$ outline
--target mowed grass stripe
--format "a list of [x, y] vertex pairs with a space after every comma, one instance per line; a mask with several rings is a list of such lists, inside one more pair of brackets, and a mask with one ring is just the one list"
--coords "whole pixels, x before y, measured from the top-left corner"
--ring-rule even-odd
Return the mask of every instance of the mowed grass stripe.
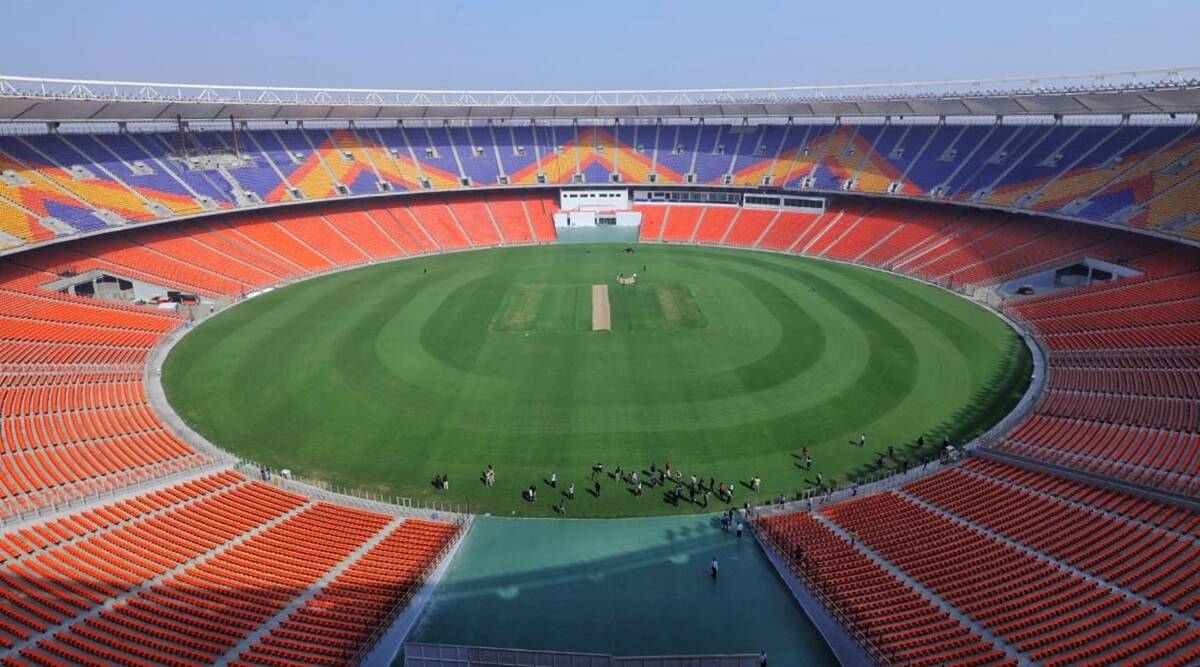
[[[629, 468], [670, 461], [677, 468], [730, 482], [756, 474], [764, 478], [763, 496], [797, 490], [811, 483], [792, 455], [809, 445], [827, 481], [867, 470], [888, 444], [904, 448], [923, 432], [932, 443], [946, 431], [956, 440], [984, 429], [1015, 403], [1028, 377], [1028, 358], [1018, 338], [997, 317], [951, 294], [881, 272], [775, 254], [695, 247], [642, 246], [632, 258], [608, 246], [566, 246], [479, 251], [372, 266], [275, 290], [200, 325], [175, 348], [163, 371], [168, 395], [185, 419], [212, 440], [252, 459], [337, 483], [405, 497], [435, 497], [472, 503], [472, 509], [518, 515], [548, 515], [550, 502], [522, 503], [519, 491], [553, 471], [581, 486], [595, 461]], [[663, 503], [661, 497], [634, 498], [614, 487], [599, 499], [579, 497], [570, 516], [613, 516], [697, 511]], [[591, 285], [609, 284], [613, 332], [592, 333]], [[500, 471], [498, 485], [487, 490], [474, 481], [489, 462]], [[452, 477], [451, 492], [435, 493], [429, 480], [446, 472]], [[638, 285], [612, 286], [613, 275], [638, 271]], [[864, 450], [846, 444], [865, 428], [872, 444]]]

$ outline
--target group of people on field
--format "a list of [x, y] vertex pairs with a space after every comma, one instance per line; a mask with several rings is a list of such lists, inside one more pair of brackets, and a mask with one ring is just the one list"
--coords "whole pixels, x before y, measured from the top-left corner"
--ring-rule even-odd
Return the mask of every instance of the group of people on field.
[[[643, 496], [646, 488], [664, 487], [664, 500], [674, 506], [683, 501], [706, 509], [712, 496], [728, 505], [734, 502], [736, 483], [717, 480], [711, 476], [707, 479], [694, 473], [687, 475], [668, 462], [661, 468], [652, 462], [648, 470], [626, 470], [619, 465], [606, 475], [629, 491], [635, 497]], [[604, 463], [598, 462], [592, 466], [588, 480], [591, 494], [598, 499], [602, 494], [602, 479], [606, 476]], [[554, 509], [559, 514], [567, 513], [567, 501], [576, 500], [576, 484], [569, 482]], [[909, 468], [909, 462], [897, 459], [894, 446], [888, 446], [886, 452], [879, 452], [875, 462], [878, 468], [885, 468], [885, 458]], [[810, 447], [804, 446], [796, 464], [807, 472], [813, 471], [814, 459]], [[537, 502], [539, 483], [535, 481], [522, 491], [522, 498], [530, 503]], [[496, 469], [489, 464], [481, 477], [484, 487], [495, 485]], [[762, 478], [753, 474], [743, 485], [755, 493], [761, 490]], [[558, 473], [552, 471], [542, 482], [551, 489], [558, 489]], [[824, 472], [816, 471], [814, 487], [819, 491], [825, 486]], [[439, 489], [448, 489], [448, 475], [439, 475], [434, 484]], [[864, 432], [851, 444], [865, 449], [868, 435]], [[924, 447], [925, 438], [922, 434], [916, 441], [918, 451]], [[951, 450], [949, 436], [943, 438], [943, 446]], [[780, 494], [778, 502], [784, 502], [786, 497]], [[854, 489], [856, 495], [857, 486], [855, 482]]]

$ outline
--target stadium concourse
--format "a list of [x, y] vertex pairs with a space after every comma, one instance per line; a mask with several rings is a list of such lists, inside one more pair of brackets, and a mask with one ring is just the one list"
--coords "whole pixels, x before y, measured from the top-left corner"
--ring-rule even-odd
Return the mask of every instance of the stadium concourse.
[[[1032, 330], [1048, 359], [1046, 387], [1027, 415], [961, 463], [886, 491], [759, 514], [753, 528], [784, 575], [807, 591], [864, 653], [881, 664], [1197, 664], [1200, 659], [1200, 251], [1189, 239], [1200, 238], [1200, 133], [1193, 113], [1075, 124], [1053, 115], [1038, 122], [841, 122], [557, 124], [272, 126], [223, 129], [19, 123], [0, 129], [0, 240], [8, 250], [0, 260], [0, 455], [0, 640], [5, 664], [350, 664], [366, 658], [470, 526], [459, 521], [248, 478], [225, 453], [180, 438], [150, 407], [143, 382], [153, 349], [188, 322], [183, 314], [60, 291], [62, 280], [92, 275], [116, 276], [225, 304], [267, 287], [373, 262], [476, 248], [555, 242], [556, 182], [647, 184], [680, 195], [665, 202], [639, 202], [641, 242], [710, 244], [829, 259], [875, 267], [978, 295], [1090, 258], [1119, 269], [1113, 279], [1007, 298], [999, 309]], [[766, 185], [822, 196], [820, 212], [753, 204], [745, 187]]]

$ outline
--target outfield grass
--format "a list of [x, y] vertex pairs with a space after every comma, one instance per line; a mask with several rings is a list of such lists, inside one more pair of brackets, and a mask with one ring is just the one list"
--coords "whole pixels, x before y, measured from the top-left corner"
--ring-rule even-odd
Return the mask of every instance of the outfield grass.
[[[472, 511], [521, 516], [549, 514], [559, 499], [542, 482], [553, 471], [579, 488], [568, 517], [603, 517], [703, 511], [697, 506], [668, 504], [657, 490], [638, 498], [606, 476], [598, 499], [584, 490], [593, 463], [646, 471], [652, 462], [728, 483], [761, 476], [764, 488], [755, 495], [738, 483], [735, 502], [811, 487], [819, 470], [826, 484], [871, 472], [888, 444], [898, 448], [889, 466], [918, 456], [911, 444], [922, 433], [933, 448], [947, 432], [956, 442], [983, 431], [1012, 408], [1027, 385], [1031, 361], [1018, 336], [993, 314], [952, 294], [902, 278], [858, 267], [765, 253], [694, 247], [642, 246], [631, 256], [615, 247], [570, 245], [480, 251], [398, 262], [327, 276], [265, 294], [201, 324], [172, 350], [162, 373], [169, 400], [183, 418], [217, 444], [258, 462], [337, 484], [397, 496], [469, 503]], [[591, 285], [608, 284], [613, 331], [592, 332]], [[796, 454], [807, 445], [814, 454], [813, 474], [800, 469]], [[497, 469], [498, 484], [486, 489], [479, 480], [488, 463]], [[533, 482], [542, 489], [537, 503], [526, 503], [520, 493]], [[442, 472], [450, 475], [450, 491], [435, 491], [431, 480]], [[617, 273], [639, 273], [639, 285], [619, 287]], [[868, 448], [853, 446], [862, 430], [868, 433]]]

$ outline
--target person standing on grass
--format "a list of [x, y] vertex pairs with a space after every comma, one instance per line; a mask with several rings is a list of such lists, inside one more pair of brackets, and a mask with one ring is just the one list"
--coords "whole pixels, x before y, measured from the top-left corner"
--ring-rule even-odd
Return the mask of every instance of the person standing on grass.
[[598, 498], [600, 497], [601, 489], [600, 481], [596, 480], [594, 483], [594, 489], [596, 497]]
[[718, 576], [719, 564], [717, 558], [714, 557], [711, 562], [710, 570], [711, 572], [711, 578], [715, 580]]
[[551, 488], [556, 488], [557, 482], [557, 477], [556, 472], [552, 472], [549, 479], [549, 484]]
[[817, 484], [816, 483], [817, 489], [821, 487], [823, 483], [823, 474], [819, 471], [816, 478]]
[[574, 500], [575, 496], [575, 486], [573, 482], [568, 485], [567, 490], [567, 495], [568, 499]]
[[865, 447], [866, 440], [866, 436], [865, 432], [860, 435], [859, 447]]
[[812, 457], [806, 454], [805, 460], [806, 471], [812, 471]]

